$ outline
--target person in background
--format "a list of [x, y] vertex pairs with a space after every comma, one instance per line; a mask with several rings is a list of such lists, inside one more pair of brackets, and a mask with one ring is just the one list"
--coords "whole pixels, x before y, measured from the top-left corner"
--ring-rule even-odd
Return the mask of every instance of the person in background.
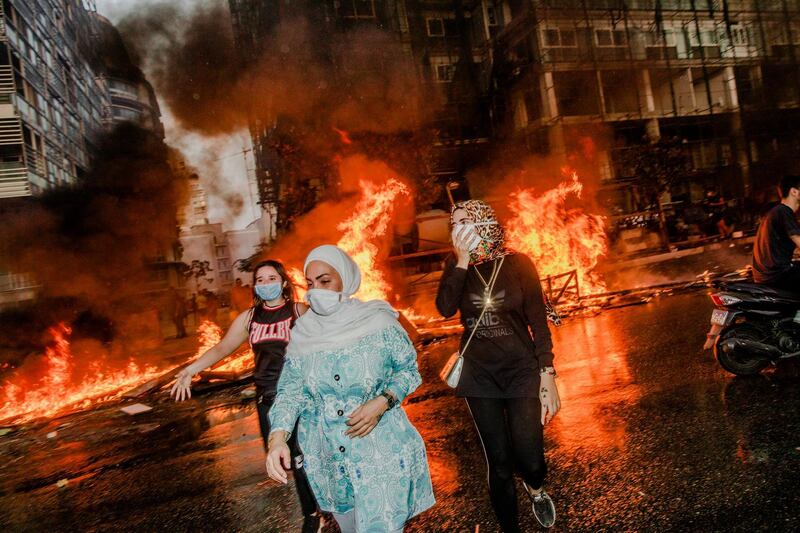
[[209, 290], [206, 290], [206, 306], [205, 315], [206, 319], [212, 322], [216, 323], [218, 322], [219, 300], [218, 296], [213, 292]]
[[506, 248], [504, 231], [490, 206], [482, 201], [471, 200], [455, 204], [451, 212], [452, 237], [457, 259], [449, 261], [442, 276], [436, 298], [437, 309], [445, 317], [451, 317], [459, 310], [464, 330], [460, 345], [462, 350], [474, 329], [475, 333], [463, 356], [463, 367], [456, 391], [457, 396], [464, 397], [482, 443], [487, 464], [490, 499], [502, 531], [506, 533], [520, 532], [514, 474], [520, 473], [536, 519], [543, 527], [553, 527], [556, 516], [554, 504], [542, 486], [547, 472], [543, 442], [543, 427], [559, 412], [560, 406], [546, 306], [538, 272], [529, 258]]
[[196, 306], [198, 319], [201, 321], [206, 319], [207, 297], [206, 295], [207, 291], [206, 289], [202, 289], [198, 291], [196, 298]]
[[796, 250], [800, 245], [800, 227], [796, 215], [800, 206], [800, 175], [783, 176], [779, 186], [781, 203], [771, 209], [760, 225], [754, 243], [752, 264], [754, 281], [780, 289], [800, 294], [800, 264], [793, 263], [793, 257]]
[[185, 322], [187, 313], [186, 302], [184, 298], [175, 287], [170, 286], [168, 293], [168, 311], [170, 314], [171, 319], [176, 329], [176, 338], [185, 338], [186, 336]]
[[[191, 397], [191, 383], [194, 376], [236, 351], [242, 343], [248, 340], [255, 357], [253, 378], [256, 386], [256, 406], [263, 443], [266, 451], [270, 430], [269, 413], [275, 400], [278, 381], [284, 367], [286, 349], [295, 320], [307, 311], [307, 305], [295, 302], [295, 291], [283, 265], [279, 261], [267, 260], [255, 265], [253, 287], [250, 297], [251, 305], [236, 317], [223, 339], [177, 375], [175, 384], [170, 392], [178, 401]], [[304, 516], [302, 533], [319, 533], [324, 523], [303, 467], [303, 455], [298, 445], [295, 437], [288, 441], [296, 489]]]
[[250, 308], [252, 304], [252, 288], [248, 285], [243, 285], [241, 278], [236, 278], [233, 288], [231, 290], [231, 294], [230, 298], [231, 302], [231, 318], [233, 319], [242, 312]]
[[353, 297], [360, 287], [361, 273], [353, 259], [337, 246], [323, 245], [312, 250], [305, 261], [304, 269], [309, 288], [306, 298], [312, 308], [298, 320], [287, 350], [287, 364], [278, 384], [278, 392], [270, 414], [271, 430], [266, 470], [273, 479], [285, 483], [291, 455], [286, 439], [296, 433], [305, 455], [309, 480], [322, 510], [332, 512], [342, 533], [400, 533], [409, 519], [435, 504], [424, 442], [399, 405], [422, 382], [417, 367], [417, 353], [407, 334], [397, 320], [398, 315], [387, 302], [376, 300], [363, 302]]

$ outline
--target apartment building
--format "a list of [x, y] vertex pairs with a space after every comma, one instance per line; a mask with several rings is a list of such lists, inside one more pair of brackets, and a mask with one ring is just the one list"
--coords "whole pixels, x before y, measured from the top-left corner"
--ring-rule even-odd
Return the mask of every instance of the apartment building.
[[686, 203], [699, 202], [708, 188], [715, 188], [728, 197], [745, 197], [766, 192], [790, 166], [800, 144], [800, 72], [797, 61], [800, 53], [800, 3], [795, 0], [521, 0], [502, 2], [509, 21], [494, 40], [494, 84], [500, 89], [493, 107], [503, 119], [497, 137], [524, 143], [531, 153], [556, 155], [578, 150], [576, 144], [589, 131], [598, 137], [597, 171], [603, 181], [605, 200], [619, 213], [631, 213], [644, 206], [637, 205], [636, 176], [629, 175], [621, 162], [624, 151], [664, 137], [681, 138], [691, 165], [684, 182], [673, 187], [671, 199]]
[[[88, 170], [93, 144], [99, 135], [118, 122], [134, 120], [163, 138], [163, 130], [153, 89], [130, 64], [120, 66], [119, 62], [129, 61], [126, 56], [121, 58], [103, 57], [112, 48], [123, 48], [119, 36], [111, 24], [95, 12], [94, 2], [87, 0], [3, 0], [0, 4], [0, 198], [26, 197], [62, 184], [72, 183]], [[116, 46], [108, 47], [109, 41]]]

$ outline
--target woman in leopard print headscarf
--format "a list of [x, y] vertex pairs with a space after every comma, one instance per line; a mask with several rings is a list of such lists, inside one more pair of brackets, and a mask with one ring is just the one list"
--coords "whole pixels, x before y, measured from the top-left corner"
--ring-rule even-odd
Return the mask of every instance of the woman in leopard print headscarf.
[[452, 235], [456, 258], [448, 263], [442, 276], [436, 300], [437, 310], [447, 318], [459, 311], [464, 329], [459, 351], [463, 357], [463, 366], [456, 390], [456, 395], [465, 399], [483, 444], [489, 472], [489, 495], [502, 532], [520, 532], [513, 471], [521, 476], [537, 519], [544, 527], [551, 527], [555, 520], [555, 506], [543, 488], [547, 470], [543, 445], [543, 427], [561, 409], [553, 365], [552, 341], [548, 327], [548, 313], [538, 273], [530, 258], [507, 248], [503, 229], [489, 205], [476, 199], [455, 204], [451, 212]]
[[498, 222], [493, 208], [488, 204], [479, 200], [469, 200], [454, 204], [451, 209], [451, 225], [456, 225], [457, 221], [453, 220], [453, 215], [458, 209], [464, 210], [475, 225], [475, 232], [481, 240], [477, 247], [470, 252], [470, 264], [478, 264], [497, 259], [512, 252], [506, 248], [504, 228]]

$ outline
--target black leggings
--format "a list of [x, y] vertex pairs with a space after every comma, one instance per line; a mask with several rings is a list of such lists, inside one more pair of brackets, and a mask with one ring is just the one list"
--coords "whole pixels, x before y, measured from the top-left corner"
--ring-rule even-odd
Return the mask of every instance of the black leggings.
[[[296, 437], [297, 429], [296, 424], [287, 443], [290, 449], [292, 458], [292, 469], [294, 473], [295, 485], [300, 501], [302, 511], [305, 517], [318, 511], [316, 500], [308, 481], [306, 473], [302, 466], [298, 467], [296, 465], [297, 457], [302, 463], [302, 452], [298, 446]], [[258, 394], [256, 404], [259, 421], [260, 429], [265, 449], [267, 449], [270, 430], [269, 411], [274, 401], [274, 396]]]
[[515, 470], [520, 476], [531, 489], [541, 489], [547, 470], [543, 447], [543, 429], [541, 423], [541, 408], [538, 398], [525, 398], [503, 399], [467, 397], [466, 400], [480, 437], [488, 466], [488, 479], [490, 498], [501, 529], [506, 533], [519, 533], [517, 498], [514, 481]]

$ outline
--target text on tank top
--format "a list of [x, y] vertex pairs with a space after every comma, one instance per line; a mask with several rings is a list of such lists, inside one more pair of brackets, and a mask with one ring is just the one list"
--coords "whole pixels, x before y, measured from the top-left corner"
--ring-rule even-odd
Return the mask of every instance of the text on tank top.
[[263, 306], [254, 307], [252, 319], [249, 326], [249, 341], [255, 357], [254, 381], [260, 394], [275, 394], [277, 387], [277, 383], [283, 367], [286, 348], [290, 339], [290, 331], [295, 319], [294, 306], [293, 302], [287, 302], [282, 305], [274, 308]]

